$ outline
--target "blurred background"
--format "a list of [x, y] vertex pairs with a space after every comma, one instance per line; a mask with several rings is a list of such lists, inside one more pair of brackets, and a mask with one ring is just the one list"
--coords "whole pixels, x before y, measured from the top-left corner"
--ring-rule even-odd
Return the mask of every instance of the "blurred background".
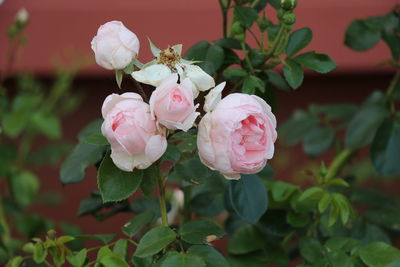
[[[132, 31], [136, 33], [142, 45], [138, 58], [143, 62], [149, 61], [151, 56], [147, 43], [147, 36], [159, 47], [163, 48], [179, 43], [184, 44], [184, 50], [201, 40], [214, 40], [221, 37], [221, 16], [217, 0], [116, 1], [96, 0], [79, 1], [75, 0], [64, 1], [44, 0], [2, 0], [0, 6], [0, 68], [5, 86], [11, 95], [18, 84], [17, 77], [23, 73], [34, 74], [43, 85], [52, 89], [52, 81], [60, 76], [60, 69], [69, 70], [68, 82], [73, 90], [60, 97], [55, 108], [60, 108], [71, 99], [80, 105], [72, 112], [66, 112], [61, 122], [62, 138], [71, 143], [77, 143], [76, 135], [87, 123], [101, 116], [100, 110], [104, 97], [113, 92], [119, 93], [133, 89], [133, 84], [128, 80], [124, 81], [122, 89], [118, 89], [113, 72], [104, 70], [95, 63], [90, 43], [99, 26], [110, 20], [120, 20]], [[308, 49], [329, 54], [337, 64], [337, 69], [327, 75], [307, 72], [304, 83], [298, 90], [291, 92], [277, 92], [278, 105], [276, 111], [278, 122], [287, 120], [295, 109], [305, 108], [311, 103], [351, 102], [359, 103], [374, 89], [386, 89], [394, 70], [381, 64], [390, 58], [390, 51], [382, 42], [368, 52], [357, 53], [343, 45], [345, 28], [355, 19], [388, 13], [398, 2], [394, 0], [300, 0], [296, 11], [297, 19], [296, 28], [308, 27], [312, 29], [314, 38]], [[63, 187], [59, 179], [58, 164], [51, 166], [44, 165], [30, 168], [40, 179], [40, 192], [56, 192], [53, 206], [45, 202], [36, 204], [30, 208], [30, 212], [49, 218], [57, 223], [66, 222], [80, 226], [84, 232], [89, 234], [115, 232], [115, 226], [120, 227], [130, 218], [130, 214], [115, 216], [98, 224], [92, 216], [76, 217], [80, 201], [88, 197], [91, 191], [97, 189], [95, 173], [95, 169], [89, 169], [84, 182]], [[277, 148], [277, 155], [270, 165], [278, 172], [278, 178], [287, 180], [300, 179], [298, 171], [307, 158], [300, 150], [290, 152], [283, 148]], [[21, 8], [25, 8], [29, 14], [29, 21], [24, 32], [26, 43], [15, 55], [13, 63], [9, 64], [9, 54], [13, 48], [7, 37], [8, 28]], [[37, 138], [32, 145], [32, 149], [39, 149], [47, 144], [46, 138]], [[380, 185], [394, 192], [395, 188], [388, 182]], [[274, 17], [275, 13], [269, 9], [267, 16]], [[18, 138], [14, 142], [21, 142]]]

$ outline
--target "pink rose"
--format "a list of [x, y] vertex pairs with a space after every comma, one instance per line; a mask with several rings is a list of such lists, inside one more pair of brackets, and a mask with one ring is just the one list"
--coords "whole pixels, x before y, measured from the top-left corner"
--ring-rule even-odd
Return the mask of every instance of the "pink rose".
[[200, 158], [205, 165], [214, 170], [218, 170], [228, 179], [240, 179], [240, 173], [247, 174], [256, 173], [262, 170], [268, 159], [272, 158], [274, 151], [274, 143], [277, 137], [275, 116], [272, 114], [270, 106], [262, 99], [254, 95], [236, 93], [231, 94], [224, 98], [218, 103], [213, 111], [206, 114], [202, 119], [199, 125], [197, 142]]
[[116, 69], [123, 69], [129, 65], [138, 54], [140, 45], [136, 35], [125, 27], [121, 21], [110, 21], [99, 27], [97, 34], [93, 39], [91, 43], [92, 50], [94, 51], [97, 64], [109, 70]]
[[102, 113], [104, 120], [101, 131], [111, 145], [112, 152], [111, 157], [115, 165], [122, 170], [127, 171], [131, 171], [135, 168], [144, 169], [148, 167], [154, 162], [160, 158], [167, 148], [167, 142], [165, 136], [160, 133], [156, 126], [156, 122], [151, 119], [149, 105], [143, 101], [139, 94], [133, 93], [125, 93], [121, 95], [115, 94], [109, 95], [105, 100], [102, 107]]
[[179, 85], [177, 82], [178, 78], [177, 74], [173, 74], [164, 80], [153, 92], [150, 99], [150, 107], [153, 118], [156, 117], [158, 122], [169, 129], [178, 129], [186, 131], [192, 127], [195, 120], [200, 113], [195, 111], [198, 105], [194, 106], [193, 93], [193, 83], [188, 79], [184, 79]]

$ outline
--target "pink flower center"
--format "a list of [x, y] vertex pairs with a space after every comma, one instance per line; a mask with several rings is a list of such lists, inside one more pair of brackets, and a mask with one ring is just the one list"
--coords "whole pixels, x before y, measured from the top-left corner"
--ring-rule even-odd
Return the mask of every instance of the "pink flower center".
[[264, 159], [263, 155], [266, 148], [266, 131], [263, 119], [256, 115], [250, 115], [245, 119], [240, 122], [239, 126], [233, 133], [233, 142], [232, 146], [236, 159], [245, 164], [254, 164], [258, 163]]

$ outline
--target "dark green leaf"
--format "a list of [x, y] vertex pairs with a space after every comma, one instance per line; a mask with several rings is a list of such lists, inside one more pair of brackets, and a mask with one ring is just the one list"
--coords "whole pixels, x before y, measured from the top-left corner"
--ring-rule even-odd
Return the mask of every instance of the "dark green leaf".
[[248, 29], [251, 28], [252, 24], [257, 20], [258, 16], [257, 11], [254, 9], [250, 7], [241, 6], [235, 5], [234, 10], [234, 12], [241, 24]]
[[80, 203], [78, 211], [77, 216], [83, 216], [89, 214], [90, 214], [99, 210], [102, 208], [103, 204], [102, 200], [100, 196], [92, 196], [92, 197], [82, 200]]
[[97, 163], [101, 160], [106, 149], [106, 146], [99, 146], [82, 143], [79, 143], [74, 149], [61, 166], [60, 175], [61, 182], [65, 184], [76, 183], [82, 181], [85, 176], [85, 169]]
[[154, 212], [150, 210], [148, 210], [134, 216], [130, 221], [123, 226], [122, 230], [124, 234], [131, 238], [137, 234], [142, 228], [153, 220], [154, 216]]
[[395, 31], [386, 31], [384, 32], [383, 33], [383, 39], [385, 42], [389, 47], [390, 48], [393, 59], [398, 60], [400, 57], [400, 38], [399, 34], [394, 32]]
[[334, 140], [335, 136], [335, 132], [329, 127], [318, 127], [312, 129], [306, 134], [304, 139], [303, 148], [304, 152], [311, 156], [317, 156], [327, 151], [331, 146]]
[[304, 48], [311, 42], [312, 38], [312, 32], [310, 28], [303, 28], [293, 32], [290, 34], [288, 43], [286, 49], [286, 55], [288, 56], [292, 56]]
[[176, 237], [176, 233], [168, 227], [164, 226], [160, 226], [153, 228], [144, 235], [141, 240], [136, 250], [134, 256], [142, 258], [156, 254], [169, 244], [174, 241]]
[[210, 75], [214, 74], [222, 65], [224, 60], [224, 49], [221, 47], [217, 45], [210, 45], [207, 50], [207, 52], [201, 63], [199, 63], [199, 66]]
[[313, 263], [317, 261], [322, 258], [323, 258], [323, 248], [321, 244], [320, 244], [318, 240], [311, 238], [302, 238], [299, 244], [300, 253], [308, 262]]
[[112, 161], [112, 160], [108, 153], [104, 158], [102, 162], [98, 171], [98, 175], [97, 179], [99, 188], [102, 196], [103, 202], [120, 201], [127, 198], [135, 192], [139, 186], [141, 182], [143, 175], [143, 171], [135, 169], [131, 172], [125, 172], [116, 167]]
[[223, 73], [224, 77], [229, 80], [235, 79], [242, 78], [247, 76], [247, 72], [245, 70], [237, 68], [229, 68], [231, 69], [226, 69]]
[[400, 150], [400, 118], [395, 121], [391, 119], [386, 119], [378, 129], [374, 138], [371, 148], [371, 158], [374, 165], [378, 173], [385, 175], [400, 175], [400, 165], [398, 159], [398, 154]]
[[114, 253], [119, 256], [123, 259], [125, 259], [127, 255], [128, 249], [128, 240], [126, 239], [119, 239], [114, 245], [113, 249], [113, 253]]
[[324, 54], [320, 54], [313, 52], [308, 52], [295, 57], [293, 60], [304, 67], [308, 68], [320, 73], [327, 73], [331, 71], [336, 68], [336, 64], [328, 55]]
[[159, 167], [157, 165], [153, 164], [151, 166], [144, 170], [143, 171], [143, 178], [141, 182], [140, 187], [141, 190], [145, 196], [150, 198], [152, 195], [152, 193], [157, 182], [157, 176], [159, 175], [158, 170]]
[[242, 92], [248, 94], [255, 94], [255, 90], [257, 89], [261, 92], [265, 92], [265, 85], [263, 81], [259, 78], [258, 77], [253, 75], [248, 75], [244, 80], [243, 86], [242, 88]]
[[264, 73], [266, 73], [268, 77], [268, 81], [274, 86], [282, 90], [287, 91], [291, 90], [291, 89], [283, 77], [279, 74], [273, 71], [268, 71]]
[[344, 104], [319, 105], [311, 105], [309, 108], [312, 113], [323, 114], [327, 119], [332, 120], [343, 119], [347, 120], [351, 119], [351, 118], [357, 110], [356, 106], [352, 104], [342, 103]]
[[345, 138], [345, 143], [348, 148], [353, 149], [358, 149], [370, 143], [375, 135], [378, 128], [381, 124], [384, 119], [389, 115], [389, 113], [386, 107], [381, 105], [365, 105], [359, 110], [351, 120], [348, 127]]
[[310, 217], [308, 214], [298, 213], [291, 211], [287, 213], [287, 223], [295, 227], [305, 227], [310, 221]]
[[175, 251], [169, 251], [163, 258], [160, 267], [195, 267], [193, 266], [200, 267], [206, 267], [206, 264], [202, 258], [196, 255], [192, 254], [182, 254]]
[[31, 121], [33, 125], [37, 131], [42, 133], [49, 138], [54, 139], [58, 139], [61, 135], [61, 125], [59, 119], [54, 115], [50, 113], [39, 112], [35, 112], [33, 116]]
[[290, 184], [280, 181], [277, 181], [272, 184], [271, 191], [273, 200], [279, 202], [283, 202], [289, 199], [293, 193], [299, 189], [299, 187], [294, 185]]
[[330, 251], [327, 255], [327, 259], [330, 264], [331, 267], [354, 267], [354, 264], [351, 259], [347, 254], [342, 251]]
[[165, 162], [177, 162], [180, 158], [181, 156], [179, 151], [177, 147], [169, 143], [166, 151], [163, 155], [161, 159]]
[[381, 35], [379, 29], [372, 27], [366, 21], [362, 20], [354, 20], [349, 26], [346, 30], [344, 43], [349, 47], [354, 50], [361, 51], [367, 50], [375, 46], [380, 39]]
[[216, 236], [213, 238], [217, 239], [221, 238], [225, 233], [223, 229], [219, 225], [212, 221], [206, 220], [194, 220], [186, 223], [181, 227], [179, 232], [183, 240], [189, 243], [194, 244], [202, 244], [207, 243], [207, 236]]
[[260, 232], [252, 225], [246, 224], [237, 229], [234, 233], [228, 244], [228, 249], [229, 253], [234, 254], [244, 254], [262, 249], [264, 246], [264, 241]]
[[321, 214], [328, 208], [332, 201], [331, 193], [325, 192], [320, 200], [318, 204], [318, 209]]
[[207, 54], [208, 49], [210, 46], [210, 44], [206, 41], [200, 41], [189, 48], [185, 54], [185, 58], [189, 60], [198, 61], [203, 61], [205, 58]]
[[228, 196], [229, 204], [238, 215], [249, 222], [254, 224], [258, 221], [268, 208], [268, 199], [266, 190], [264, 185], [260, 178], [256, 175], [242, 175], [241, 179], [234, 181], [230, 181], [227, 192]]
[[86, 240], [91, 239], [100, 241], [105, 244], [109, 243], [113, 238], [114, 240], [115, 234], [94, 234], [92, 235], [79, 235], [73, 236], [77, 239], [79, 239]]
[[187, 252], [189, 254], [196, 255], [200, 257], [205, 261], [206, 265], [206, 267], [229, 267], [229, 264], [223, 255], [216, 249], [210, 246], [202, 245], [194, 245], [189, 248]]
[[82, 267], [85, 262], [87, 255], [87, 249], [85, 248], [76, 253], [72, 254], [73, 255], [68, 255], [67, 258], [68, 262], [75, 267]]
[[304, 76], [304, 72], [299, 64], [292, 60], [290, 60], [286, 62], [286, 63], [283, 70], [284, 76], [289, 85], [294, 89], [296, 89], [302, 84]]
[[[241, 42], [235, 39], [231, 38], [223, 38], [218, 40], [214, 43], [224, 48], [229, 49], [236, 49], [241, 50], [242, 48]], [[246, 43], [244, 48], [249, 49], [249, 47]]]

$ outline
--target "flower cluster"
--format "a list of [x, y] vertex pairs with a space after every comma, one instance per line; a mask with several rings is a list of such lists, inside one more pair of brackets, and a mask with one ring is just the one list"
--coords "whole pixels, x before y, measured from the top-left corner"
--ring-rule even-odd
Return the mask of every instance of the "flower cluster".
[[150, 47], [155, 59], [143, 65], [137, 59], [140, 45], [138, 38], [119, 21], [112, 21], [101, 26], [92, 42], [92, 47], [98, 64], [107, 69], [126, 70], [133, 65], [138, 69], [130, 73], [136, 81], [156, 87], [147, 103], [137, 93], [111, 94], [105, 99], [102, 109], [103, 119], [102, 132], [111, 145], [111, 157], [116, 166], [125, 171], [131, 171], [135, 168], [145, 169], [160, 158], [166, 150], [168, 130], [178, 130], [187, 131], [194, 126], [200, 114], [197, 110], [199, 105], [194, 102], [201, 91], [212, 90], [205, 96], [203, 108], [205, 112], [198, 125], [197, 147], [201, 161], [211, 169], [219, 171], [228, 179], [239, 179], [241, 174], [258, 173], [272, 157], [274, 152], [274, 143], [277, 137], [275, 117], [271, 111], [271, 107], [262, 99], [254, 95], [234, 93], [222, 98], [222, 92], [225, 86], [225, 82], [216, 86], [213, 78], [192, 62], [181, 58], [182, 45], [177, 45], [161, 50], [150, 42]]

